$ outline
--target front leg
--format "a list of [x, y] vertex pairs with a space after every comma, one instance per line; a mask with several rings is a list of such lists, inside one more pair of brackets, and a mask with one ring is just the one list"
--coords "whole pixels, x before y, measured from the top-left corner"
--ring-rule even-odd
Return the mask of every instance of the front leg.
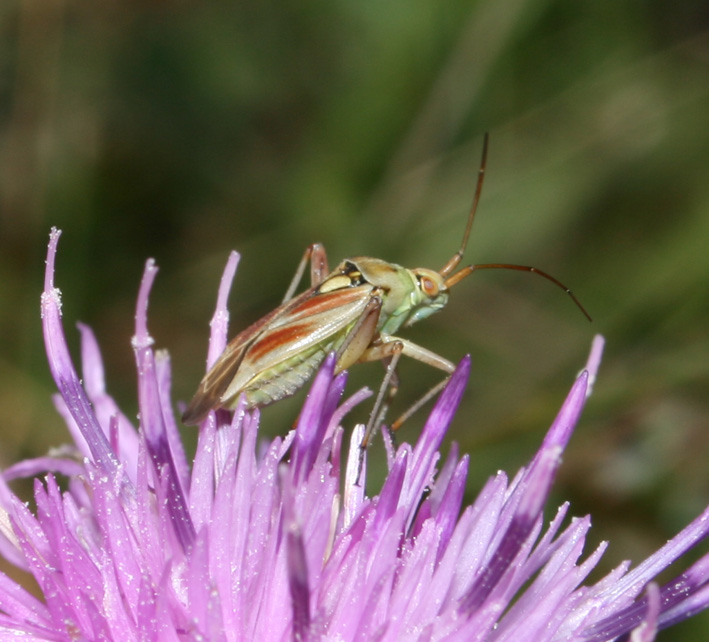
[[377, 341], [373, 343], [369, 349], [365, 351], [360, 359], [361, 362], [366, 362], [379, 360], [391, 356], [388, 346], [394, 343], [398, 343], [402, 345], [401, 353], [404, 355], [443, 371], [452, 374], [455, 369], [455, 365], [451, 362], [438, 354], [406, 339], [386, 334], [381, 334]]
[[437, 354], [408, 340], [390, 335], [383, 334], [360, 357], [361, 362], [381, 360], [389, 360], [387, 371], [381, 386], [361, 444], [362, 449], [366, 448], [374, 435], [376, 428], [387, 409], [384, 399], [385, 392], [396, 376], [395, 369], [402, 354], [446, 372], [448, 376], [424, 395], [392, 424], [390, 430], [395, 431], [413, 414], [444, 387], [455, 369], [455, 365], [451, 362]]

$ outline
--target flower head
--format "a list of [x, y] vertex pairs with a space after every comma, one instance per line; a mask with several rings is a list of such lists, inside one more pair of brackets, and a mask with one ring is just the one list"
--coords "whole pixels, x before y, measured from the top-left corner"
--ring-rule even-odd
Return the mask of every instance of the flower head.
[[[341, 401], [346, 375], [333, 376], [334, 360], [329, 358], [314, 381], [295, 430], [264, 445], [258, 443], [259, 412], [212, 413], [202, 425], [194, 461], [189, 463], [182, 447], [170, 397], [171, 366], [166, 352], [154, 352], [147, 326], [147, 302], [157, 268], [148, 261], [139, 294], [133, 343], [138, 372], [139, 425], [137, 432], [105, 390], [101, 357], [92, 331], [81, 325], [83, 384], [72, 363], [61, 326], [59, 293], [53, 284], [58, 232], [51, 232], [42, 313], [49, 364], [60, 393], [55, 400], [74, 440], [74, 457], [54, 455], [20, 463], [5, 471], [0, 481], [0, 554], [35, 577], [44, 599], [40, 600], [0, 574], [0, 639], [137, 641], [336, 640], [513, 640], [517, 641], [653, 639], [657, 630], [693, 615], [709, 603], [709, 559], [707, 555], [672, 582], [660, 588], [652, 579], [709, 533], [709, 510], [633, 571], [625, 562], [596, 584], [582, 584], [607, 546], [582, 556], [589, 517], [566, 520], [567, 503], [545, 527], [542, 514], [560, 459], [582, 409], [598, 367], [603, 341], [596, 339], [586, 368], [578, 377], [534, 459], [511, 480], [502, 471], [489, 479], [472, 506], [462, 505], [469, 456], [460, 456], [455, 446], [442, 462], [438, 450], [465, 388], [470, 362], [463, 359], [435, 406], [416, 445], [388, 443], [389, 472], [379, 494], [369, 498], [357, 482], [362, 426], [354, 429], [346, 449], [341, 419], [366, 393]], [[222, 351], [226, 338], [226, 297], [238, 259], [230, 256], [212, 324], [210, 362]], [[30, 511], [5, 484], [14, 477], [41, 474], [34, 487], [36, 510]]]

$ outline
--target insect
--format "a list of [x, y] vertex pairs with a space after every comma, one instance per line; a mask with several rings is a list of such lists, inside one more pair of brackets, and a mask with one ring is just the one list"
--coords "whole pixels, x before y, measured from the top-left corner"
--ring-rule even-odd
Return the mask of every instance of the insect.
[[[324, 247], [319, 244], [308, 246], [281, 305], [234, 337], [200, 383], [197, 392], [183, 415], [184, 424], [200, 423], [212, 409], [234, 409], [243, 394], [248, 408], [264, 406], [291, 395], [304, 385], [331, 351], [336, 353], [336, 373], [357, 363], [381, 360], [388, 366], [369, 420], [361, 446], [365, 448], [386, 408], [385, 393], [393, 395], [397, 387], [395, 371], [399, 359], [403, 354], [445, 372], [447, 376], [391, 425], [390, 429], [395, 430], [424, 403], [444, 387], [455, 367], [452, 362], [423, 347], [397, 335], [398, 331], [426, 318], [446, 306], [451, 288], [476, 270], [502, 268], [531, 272], [545, 278], [563, 289], [590, 320], [587, 312], [569, 289], [549, 274], [533, 267], [508, 264], [486, 264], [468, 265], [456, 271], [464, 255], [482, 189], [487, 157], [488, 139], [486, 134], [475, 194], [460, 247], [439, 271], [423, 268], [410, 269], [372, 257], [357, 257], [345, 259], [330, 273]], [[307, 267], [310, 262], [311, 287], [297, 296], [295, 292]]]

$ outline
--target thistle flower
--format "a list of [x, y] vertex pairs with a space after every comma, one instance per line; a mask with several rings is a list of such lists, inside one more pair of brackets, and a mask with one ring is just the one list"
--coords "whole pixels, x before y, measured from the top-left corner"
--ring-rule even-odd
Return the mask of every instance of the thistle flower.
[[[370, 499], [356, 482], [362, 427], [354, 428], [346, 456], [341, 418], [366, 395], [361, 393], [340, 404], [346, 375], [333, 376], [333, 358], [328, 359], [313, 383], [296, 429], [266, 445], [258, 445], [259, 411], [212, 414], [201, 427], [195, 458], [190, 466], [180, 442], [170, 396], [171, 375], [168, 354], [154, 351], [147, 327], [147, 303], [157, 267], [148, 261], [139, 294], [133, 343], [138, 371], [139, 428], [137, 432], [106, 391], [99, 348], [90, 329], [81, 325], [83, 384], [69, 356], [60, 320], [60, 298], [52, 279], [59, 232], [52, 230], [42, 304], [44, 333], [51, 371], [60, 392], [55, 402], [74, 440], [73, 458], [66, 452], [20, 463], [6, 470], [0, 481], [0, 554], [34, 576], [44, 600], [37, 599], [4, 575], [0, 575], [0, 642], [5, 640], [236, 641], [393, 640], [600, 641], [622, 639], [651, 641], [658, 630], [695, 614], [709, 603], [709, 555], [662, 588], [653, 582], [656, 575], [709, 533], [709, 510], [632, 571], [626, 562], [595, 584], [582, 584], [607, 547], [604, 543], [583, 559], [582, 552], [590, 518], [565, 519], [569, 505], [564, 504], [545, 528], [542, 515], [549, 489], [598, 368], [603, 341], [596, 338], [585, 370], [579, 375], [536, 455], [511, 481], [502, 471], [491, 477], [471, 506], [462, 507], [468, 455], [460, 456], [455, 445], [442, 463], [438, 450], [465, 387], [470, 361], [464, 358], [436, 404], [416, 445], [388, 443], [389, 472], [379, 494]], [[212, 326], [210, 361], [222, 351], [226, 336], [226, 298], [238, 257], [231, 255], [222, 282]], [[12, 478], [41, 474], [34, 484], [35, 511], [21, 502], [6, 485]]]

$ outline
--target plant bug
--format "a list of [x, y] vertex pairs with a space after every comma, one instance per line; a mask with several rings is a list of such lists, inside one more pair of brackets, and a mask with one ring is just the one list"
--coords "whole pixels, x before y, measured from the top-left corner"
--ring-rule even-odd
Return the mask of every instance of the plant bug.
[[[395, 430], [422, 405], [444, 387], [455, 367], [452, 362], [427, 349], [397, 335], [398, 331], [426, 318], [446, 305], [450, 288], [477, 270], [502, 268], [535, 273], [564, 289], [590, 321], [589, 315], [571, 291], [554, 277], [534, 267], [509, 264], [473, 264], [456, 271], [465, 252], [482, 189], [487, 157], [488, 137], [486, 133], [475, 194], [459, 249], [439, 271], [423, 268], [410, 269], [375, 258], [357, 257], [345, 259], [330, 273], [324, 247], [318, 243], [308, 247], [280, 306], [237, 335], [229, 344], [202, 380], [194, 397], [182, 417], [184, 424], [195, 424], [203, 421], [212, 409], [234, 409], [243, 394], [248, 408], [264, 406], [293, 394], [304, 385], [330, 352], [336, 352], [336, 373], [345, 370], [356, 363], [383, 360], [387, 370], [371, 413], [361, 447], [366, 447], [386, 408], [384, 401], [386, 390], [392, 396], [396, 390], [396, 366], [400, 357], [405, 355], [446, 372], [446, 377], [392, 424], [390, 429]], [[297, 296], [295, 292], [309, 263], [311, 273], [311, 287]]]

